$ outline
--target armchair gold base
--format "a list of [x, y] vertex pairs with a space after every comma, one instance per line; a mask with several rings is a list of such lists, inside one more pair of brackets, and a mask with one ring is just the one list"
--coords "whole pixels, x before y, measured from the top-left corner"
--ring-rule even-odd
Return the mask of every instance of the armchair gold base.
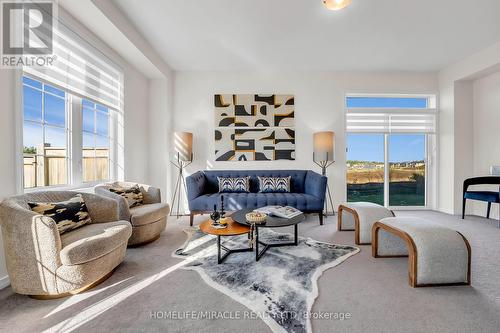
[[50, 300], [62, 298], [78, 294], [93, 288], [94, 287], [100, 284], [105, 281], [114, 273], [115, 269], [114, 269], [98, 280], [90, 284], [78, 289], [69, 292], [58, 294], [36, 295], [29, 295], [29, 297], [34, 299], [41, 300]]

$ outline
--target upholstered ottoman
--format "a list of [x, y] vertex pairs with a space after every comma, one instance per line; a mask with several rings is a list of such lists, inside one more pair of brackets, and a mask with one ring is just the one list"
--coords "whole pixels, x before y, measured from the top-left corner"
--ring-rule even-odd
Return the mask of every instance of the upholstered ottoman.
[[468, 240], [459, 232], [421, 218], [405, 217], [393, 217], [384, 219], [375, 223], [372, 230], [372, 257], [409, 257], [409, 284], [413, 287], [417, 287], [441, 285], [470, 285], [471, 250]]
[[348, 203], [339, 206], [338, 211], [338, 226], [337, 224], [338, 231], [355, 231], [355, 243], [358, 245], [364, 245], [371, 244], [371, 231], [374, 223], [386, 217], [393, 217], [394, 215], [392, 211], [384, 207], [377, 204], [366, 202], [357, 202], [355, 203]]

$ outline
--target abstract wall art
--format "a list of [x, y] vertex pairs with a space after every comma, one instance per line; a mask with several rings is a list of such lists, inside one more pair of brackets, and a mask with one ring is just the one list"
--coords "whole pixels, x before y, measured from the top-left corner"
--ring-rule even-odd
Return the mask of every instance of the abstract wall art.
[[221, 94], [214, 96], [215, 118], [215, 161], [256, 161], [295, 160], [295, 140], [294, 95], [259, 95], [241, 94], [237, 95]]

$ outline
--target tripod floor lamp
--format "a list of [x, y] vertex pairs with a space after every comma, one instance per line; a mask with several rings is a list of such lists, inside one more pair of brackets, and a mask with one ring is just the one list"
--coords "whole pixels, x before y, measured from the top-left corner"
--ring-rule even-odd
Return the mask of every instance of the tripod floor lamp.
[[[184, 170], [193, 160], [193, 154], [192, 150], [193, 142], [193, 134], [188, 132], [174, 132], [174, 152], [171, 161], [171, 163], [178, 168], [178, 174], [173, 196], [172, 205], [170, 216], [176, 215], [178, 217], [184, 215], [180, 213], [180, 205], [181, 199], [187, 197], [187, 190], [184, 175]], [[177, 204], [175, 215], [174, 212], [174, 208]]]
[[[332, 165], [335, 161], [334, 156], [334, 137], [335, 135], [333, 131], [323, 131], [314, 133], [313, 138], [313, 143], [314, 147], [313, 158], [314, 163], [321, 167], [323, 176], [327, 176], [326, 172], [328, 167]], [[328, 205], [330, 205], [332, 211], [331, 215], [335, 215], [335, 211], [334, 209], [330, 191], [328, 181], [327, 183], [326, 196], [325, 205], [325, 209], [324, 214], [329, 216], [328, 209]]]

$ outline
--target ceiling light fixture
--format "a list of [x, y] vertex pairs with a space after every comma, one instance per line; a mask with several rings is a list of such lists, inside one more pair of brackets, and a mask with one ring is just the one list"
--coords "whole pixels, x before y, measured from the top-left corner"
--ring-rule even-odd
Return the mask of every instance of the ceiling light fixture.
[[352, 0], [323, 0], [323, 3], [327, 9], [332, 10], [340, 10], [346, 7], [350, 4]]

